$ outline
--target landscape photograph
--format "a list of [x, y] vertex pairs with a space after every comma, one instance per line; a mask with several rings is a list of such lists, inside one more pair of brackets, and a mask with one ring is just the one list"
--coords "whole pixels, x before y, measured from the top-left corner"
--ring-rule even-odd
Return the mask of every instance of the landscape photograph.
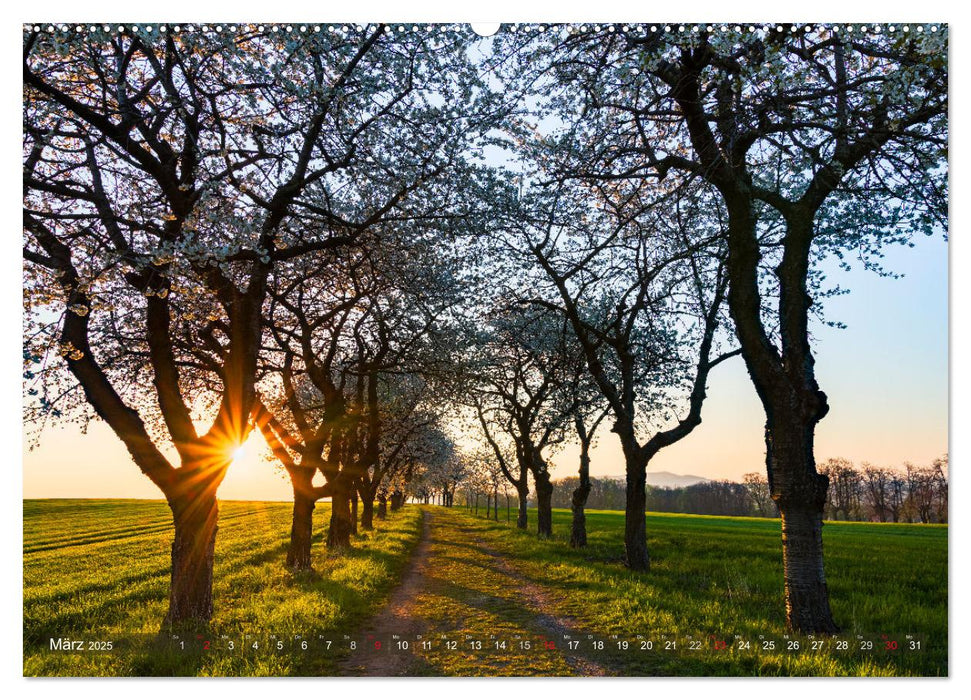
[[36, 23], [23, 25], [22, 248], [23, 677], [736, 677], [949, 676], [948, 26], [944, 23], [564, 24]]

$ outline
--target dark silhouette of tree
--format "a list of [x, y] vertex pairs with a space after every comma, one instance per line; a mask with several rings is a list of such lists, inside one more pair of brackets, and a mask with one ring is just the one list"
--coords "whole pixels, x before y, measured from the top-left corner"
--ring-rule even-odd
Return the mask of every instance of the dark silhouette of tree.
[[868, 463], [862, 463], [862, 484], [870, 506], [872, 510], [873, 518], [881, 522], [888, 521], [890, 510], [889, 506], [891, 473], [889, 470], [877, 467]]
[[570, 546], [574, 548], [584, 548], [587, 543], [587, 535], [585, 509], [592, 487], [590, 476], [591, 459], [590, 454], [598, 429], [603, 421], [610, 413], [610, 408], [592, 380], [586, 366], [582, 350], [568, 331], [567, 336], [567, 351], [574, 359], [570, 367], [571, 373], [566, 388], [572, 398], [573, 407], [573, 425], [580, 452], [579, 457], [578, 484], [572, 490], [570, 506], [572, 516], [571, 525]]

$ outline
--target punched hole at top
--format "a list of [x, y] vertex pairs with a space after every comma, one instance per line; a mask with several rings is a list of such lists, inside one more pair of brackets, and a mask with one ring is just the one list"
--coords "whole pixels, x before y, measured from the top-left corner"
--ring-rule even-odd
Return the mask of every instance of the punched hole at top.
[[497, 33], [502, 23], [495, 22], [497, 23], [470, 23], [471, 29], [478, 35], [482, 37], [489, 37]]

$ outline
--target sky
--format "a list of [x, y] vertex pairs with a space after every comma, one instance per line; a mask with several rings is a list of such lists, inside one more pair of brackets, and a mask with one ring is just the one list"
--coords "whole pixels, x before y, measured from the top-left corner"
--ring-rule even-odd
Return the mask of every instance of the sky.
[[[816, 429], [816, 461], [834, 457], [900, 468], [904, 462], [927, 463], [948, 451], [948, 245], [939, 237], [917, 240], [915, 249], [889, 249], [884, 266], [905, 276], [901, 279], [882, 278], [856, 264], [851, 272], [829, 271], [827, 280], [852, 289], [850, 294], [827, 300], [827, 318], [844, 322], [847, 329], [836, 329], [816, 324], [814, 348], [818, 382], [829, 398], [831, 411]], [[764, 413], [740, 358], [733, 358], [713, 370], [700, 426], [687, 438], [657, 455], [648, 470], [690, 474], [713, 479], [738, 479], [747, 472], [764, 471]], [[97, 422], [84, 435], [77, 426], [52, 427], [41, 433], [39, 446], [31, 451], [23, 440], [23, 497], [104, 497], [161, 498], [160, 492], [134, 465], [118, 438], [103, 423]], [[255, 433], [231, 468], [218, 494], [225, 499], [289, 500], [292, 493], [284, 472], [264, 457], [265, 445]], [[591, 475], [623, 475], [624, 465], [620, 445], [604, 427], [592, 455]], [[554, 479], [575, 475], [578, 450], [568, 445], [552, 458]]]

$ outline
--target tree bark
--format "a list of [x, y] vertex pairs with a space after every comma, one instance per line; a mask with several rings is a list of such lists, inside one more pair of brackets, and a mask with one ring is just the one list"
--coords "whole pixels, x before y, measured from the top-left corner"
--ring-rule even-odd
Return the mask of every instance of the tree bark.
[[537, 501], [537, 520], [538, 526], [537, 533], [540, 538], [547, 539], [552, 537], [552, 507], [551, 503], [553, 490], [553, 486], [546, 472], [539, 472], [538, 477], [535, 477], [535, 482]]
[[352, 485], [350, 493], [351, 505], [351, 516], [350, 520], [351, 526], [351, 534], [356, 535], [358, 534], [358, 525], [359, 503], [357, 487]]
[[291, 534], [290, 543], [286, 560], [287, 567], [296, 570], [310, 570], [313, 514], [316, 506], [316, 497], [295, 485]]
[[518, 529], [527, 529], [528, 522], [527, 515], [527, 507], [528, 491], [524, 484], [522, 487], [517, 485], [517, 493], [519, 505], [518, 510], [516, 525]]
[[373, 523], [374, 513], [374, 494], [365, 490], [361, 495], [361, 508], [360, 525], [362, 530], [370, 531], [374, 529]]
[[625, 537], [625, 562], [627, 567], [636, 571], [649, 571], [650, 563], [646, 538], [646, 461], [636, 459], [632, 461], [628, 458], [626, 474]]
[[726, 195], [729, 219], [728, 236], [729, 308], [747, 368], [766, 414], [766, 461], [770, 492], [782, 518], [786, 616], [789, 628], [801, 633], [835, 633], [838, 629], [832, 617], [824, 574], [821, 530], [829, 479], [817, 473], [813, 454], [814, 428], [828, 412], [827, 398], [816, 382], [808, 329], [808, 314], [812, 304], [806, 285], [812, 246], [815, 210], [812, 203], [794, 204], [786, 214], [786, 233], [781, 261], [775, 270], [779, 285], [778, 319], [781, 349], [771, 341], [763, 323], [758, 269], [762, 256], [757, 230], [757, 215], [747, 185]]
[[579, 483], [577, 488], [573, 491], [571, 501], [572, 520], [570, 546], [574, 548], [581, 548], [587, 546], [587, 539], [585, 513], [585, 507], [591, 488], [589, 472], [590, 460], [589, 453], [590, 441], [581, 439], [581, 448], [579, 472]]
[[585, 513], [585, 505], [591, 489], [591, 487], [588, 474], [586, 480], [581, 475], [580, 485], [573, 492], [571, 501], [572, 519], [570, 546], [574, 548], [584, 548], [587, 544], [587, 539]]
[[382, 494], [378, 496], [378, 501], [377, 518], [380, 520], [384, 520], [387, 518], [388, 508], [388, 499], [386, 495]]
[[779, 507], [782, 529], [786, 617], [788, 628], [803, 633], [835, 633], [839, 631], [831, 612], [824, 569], [822, 536], [823, 516], [829, 482], [827, 477], [816, 472], [813, 456], [813, 436], [815, 421], [807, 421], [810, 425], [785, 425], [780, 422], [766, 426], [767, 460], [773, 499]]
[[351, 503], [351, 486], [347, 478], [342, 475], [337, 475], [332, 481], [332, 505], [330, 523], [328, 532], [327, 545], [330, 550], [338, 551], [350, 548], [350, 537], [352, 533], [354, 523], [352, 518]]
[[213, 612], [212, 590], [215, 540], [218, 527], [218, 505], [214, 489], [208, 489], [203, 485], [203, 493], [188, 492], [168, 499], [173, 513], [175, 532], [171, 553], [171, 579], [169, 607], [162, 626], [167, 629], [194, 627], [208, 624]]

